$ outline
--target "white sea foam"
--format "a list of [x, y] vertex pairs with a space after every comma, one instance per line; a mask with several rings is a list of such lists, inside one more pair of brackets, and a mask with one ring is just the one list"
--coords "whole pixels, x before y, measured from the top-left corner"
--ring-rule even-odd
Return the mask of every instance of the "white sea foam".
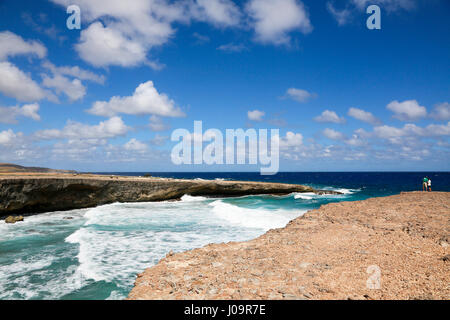
[[186, 202], [190, 202], [203, 201], [208, 199], [208, 198], [200, 196], [195, 196], [187, 195], [188, 194], [181, 196], [181, 201]]
[[362, 190], [360, 189], [355, 189], [339, 188], [327, 187], [322, 189], [327, 190], [329, 190], [339, 192], [345, 195], [350, 195], [358, 192]]
[[288, 222], [294, 218], [302, 215], [306, 210], [302, 211], [298, 210], [287, 211], [283, 210], [276, 210], [254, 209], [240, 207], [224, 202], [220, 199], [209, 204], [213, 207], [213, 212], [216, 216], [229, 223], [249, 228], [254, 228], [261, 229], [266, 231], [270, 229], [284, 227]]
[[[68, 294], [83, 292], [83, 288], [94, 281], [103, 281], [116, 285], [117, 289], [110, 293], [109, 299], [122, 299], [132, 286], [136, 274], [155, 264], [171, 250], [177, 252], [201, 247], [209, 243], [216, 243], [232, 241], [244, 241], [257, 237], [269, 229], [283, 227], [292, 219], [303, 214], [305, 210], [273, 210], [262, 208], [248, 208], [229, 203], [225, 200], [214, 200], [186, 195], [178, 202], [136, 203], [117, 203], [94, 208], [60, 213], [51, 213], [26, 218], [25, 222], [12, 225], [0, 225], [1, 232], [6, 231], [8, 241], [13, 237], [26, 236], [28, 231], [35, 237], [46, 238], [57, 232], [64, 232], [65, 244], [52, 244], [47, 247], [38, 249], [32, 259], [25, 258], [25, 252], [18, 251], [14, 254], [21, 258], [11, 259], [10, 263], [0, 267], [0, 298], [16, 298], [27, 299], [41, 297], [56, 299]], [[74, 261], [74, 256], [76, 262], [68, 267], [55, 269], [62, 259]], [[262, 200], [234, 199], [239, 202], [258, 204]], [[30, 279], [38, 277], [46, 280], [39, 283]], [[64, 220], [64, 216], [72, 216], [72, 220]], [[74, 231], [67, 235], [68, 226]], [[62, 245], [68, 247], [61, 252]], [[13, 286], [5, 290], [4, 285]]]
[[297, 199], [310, 200], [317, 197], [317, 194], [313, 193], [295, 193], [294, 195], [294, 199]]

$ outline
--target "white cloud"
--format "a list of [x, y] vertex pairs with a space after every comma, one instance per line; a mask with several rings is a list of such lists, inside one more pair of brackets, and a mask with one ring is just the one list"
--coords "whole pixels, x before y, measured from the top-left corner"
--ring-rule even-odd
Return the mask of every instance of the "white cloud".
[[104, 84], [105, 80], [105, 75], [98, 75], [90, 71], [81, 68], [77, 66], [62, 66], [58, 67], [54, 65], [48, 61], [42, 63], [44, 67], [50, 70], [53, 74], [58, 75], [64, 75], [73, 77], [82, 80], [86, 80], [101, 84]]
[[47, 75], [43, 74], [42, 76], [43, 80], [43, 84], [45, 87], [52, 88], [59, 94], [62, 92], [71, 100], [69, 101], [75, 101], [80, 99], [84, 97], [86, 93], [86, 89], [79, 79], [75, 79], [71, 80], [63, 76], [58, 74], [51, 77]]
[[150, 117], [150, 121], [149, 126], [151, 130], [156, 132], [161, 131], [165, 131], [170, 129], [170, 126], [166, 125], [162, 120], [160, 117], [154, 115]]
[[441, 125], [433, 124], [429, 125], [426, 127], [426, 131], [427, 135], [436, 136], [450, 136], [450, 122], [449, 122], [445, 125]]
[[144, 152], [147, 151], [148, 147], [146, 144], [134, 138], [133, 138], [127, 142], [124, 146], [125, 150], [132, 151], [140, 152]]
[[351, 146], [358, 147], [364, 146], [367, 145], [367, 140], [364, 138], [368, 135], [367, 134], [363, 129], [359, 129], [355, 131], [351, 138], [345, 140], [345, 143]]
[[131, 129], [125, 125], [125, 124], [120, 117], [113, 117], [96, 125], [88, 125], [81, 123], [72, 121], [68, 121], [66, 125], [62, 130], [52, 129], [39, 131], [35, 133], [35, 137], [42, 140], [49, 139], [76, 139], [74, 140], [83, 139], [102, 139], [111, 138], [124, 135]]
[[169, 137], [168, 136], [164, 136], [157, 134], [156, 135], [152, 140], [151, 138], [150, 142], [152, 145], [161, 146], [165, 144], [169, 139]]
[[327, 2], [327, 8], [328, 10], [336, 20], [339, 26], [340, 26], [344, 25], [348, 23], [351, 17], [351, 10], [347, 9], [348, 8], [342, 9], [340, 10], [335, 8], [333, 4], [331, 2]]
[[293, 31], [300, 31], [304, 33], [308, 33], [312, 31], [312, 26], [307, 13], [302, 2], [297, 0], [250, 0], [246, 6], [246, 10], [251, 19], [251, 24], [254, 29], [256, 36], [256, 40], [263, 43], [269, 43], [277, 45], [285, 45], [290, 43], [290, 38], [289, 33]]
[[258, 110], [254, 110], [252, 111], [248, 111], [247, 116], [248, 114], [248, 119], [252, 121], [256, 121], [258, 122], [263, 121], [263, 117], [265, 116], [265, 112]]
[[327, 122], [336, 123], [340, 124], [345, 123], [345, 118], [341, 117], [339, 117], [336, 113], [336, 112], [328, 110], [326, 110], [322, 112], [322, 114], [314, 118], [315, 121], [320, 122]]
[[238, 6], [232, 1], [228, 0], [196, 0], [191, 7], [191, 12], [194, 18], [200, 21], [205, 21], [217, 26], [235, 26], [239, 24], [241, 17], [241, 13]]
[[323, 135], [328, 138], [334, 140], [343, 140], [345, 139], [345, 135], [340, 132], [337, 131], [329, 128], [325, 128], [327, 129], [323, 130]]
[[230, 53], [236, 52], [240, 52], [247, 49], [243, 44], [239, 44], [229, 43], [227, 44], [225, 44], [218, 47], [217, 50], [223, 51], [226, 52], [232, 52]]
[[395, 114], [393, 117], [402, 121], [414, 121], [427, 116], [427, 111], [425, 107], [420, 105], [416, 100], [409, 100], [401, 102], [395, 100], [388, 104], [386, 108], [391, 111]]
[[402, 128], [398, 128], [386, 125], [380, 126], [374, 128], [374, 133], [376, 137], [387, 139], [393, 138], [406, 137], [433, 137], [446, 136], [450, 135], [450, 121], [446, 125], [430, 124], [424, 128], [418, 126], [414, 124], [405, 124]]
[[361, 10], [365, 10], [369, 5], [375, 4], [379, 5], [383, 8], [381, 9], [385, 9], [388, 11], [406, 10], [410, 10], [415, 8], [415, 0], [351, 0], [354, 5]]
[[136, 115], [152, 114], [154, 115], [172, 117], [181, 117], [185, 115], [179, 108], [175, 107], [175, 102], [169, 98], [165, 93], [158, 93], [152, 81], [148, 81], [138, 86], [132, 96], [121, 97], [117, 96], [112, 97], [109, 101], [98, 101], [93, 104], [92, 108], [88, 110], [89, 113], [101, 116], [109, 117], [120, 113]]
[[0, 62], [0, 92], [9, 97], [14, 98], [20, 101], [36, 101], [40, 100], [44, 98], [48, 95], [38, 84], [27, 75], [10, 62]]
[[17, 55], [35, 55], [40, 58], [44, 58], [47, 53], [47, 49], [42, 44], [37, 41], [27, 41], [15, 34], [9, 31], [0, 32], [0, 60], [8, 59], [6, 58]]
[[303, 135], [299, 133], [295, 133], [290, 131], [288, 132], [287, 132], [285, 137], [280, 137], [279, 140], [279, 145], [281, 149], [285, 149], [295, 147], [293, 148], [302, 146], [303, 142]]
[[302, 89], [293, 88], [289, 88], [286, 93], [287, 96], [294, 100], [298, 102], [303, 103], [307, 102], [309, 99], [317, 97], [316, 96], [316, 94], [314, 94]]
[[86, 29], [81, 32], [80, 42], [74, 46], [81, 58], [87, 62], [97, 67], [105, 67], [111, 65], [116, 65], [126, 67], [139, 65], [146, 61], [146, 48], [142, 42], [133, 40], [123, 35], [121, 31], [110, 27], [104, 27], [101, 22], [95, 22]]
[[357, 108], [350, 108], [348, 112], [348, 115], [352, 117], [361, 121], [366, 122], [373, 125], [378, 125], [382, 122], [371, 113]]
[[127, 1], [115, 0], [108, 1], [98, 0], [51, 0], [65, 8], [69, 5], [75, 4], [82, 8], [83, 23], [91, 23], [81, 31], [80, 42], [74, 46], [82, 59], [91, 64], [98, 67], [106, 67], [112, 65], [127, 67], [135, 66], [144, 64], [159, 70], [163, 65], [149, 60], [147, 54], [152, 48], [163, 45], [175, 34], [174, 23], [187, 23], [196, 18], [223, 25], [233, 23], [229, 15], [232, 2], [221, 0], [192, 2], [188, 1], [152, 0], [134, 0], [131, 6]]
[[450, 120], [450, 103], [446, 102], [436, 105], [431, 114], [431, 117], [437, 120], [440, 120], [445, 121]]
[[21, 106], [23, 107], [18, 106], [8, 107], [0, 107], [0, 123], [14, 124], [17, 123], [17, 117], [27, 117], [32, 119], [36, 121], [40, 121], [40, 117], [38, 113], [39, 109], [39, 104], [35, 103], [33, 104], [28, 104]]
[[8, 130], [2, 131], [0, 133], [0, 145], [4, 145], [3, 146], [14, 144], [17, 138], [20, 138], [22, 135], [22, 133], [14, 133], [13, 130], [9, 129]]

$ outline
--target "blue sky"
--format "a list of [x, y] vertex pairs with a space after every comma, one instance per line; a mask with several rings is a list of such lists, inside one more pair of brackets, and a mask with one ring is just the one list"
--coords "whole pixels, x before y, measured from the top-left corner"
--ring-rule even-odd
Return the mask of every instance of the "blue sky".
[[[192, 129], [194, 120], [202, 120], [204, 129], [279, 128], [281, 143], [281, 171], [298, 171], [449, 170], [450, 132], [450, 23], [448, 19], [450, 3], [444, 0], [344, 0], [340, 1], [256, 0], [237, 1], [225, 0], [137, 0], [133, 2], [80, 0], [22, 1], [0, 0], [0, 162], [5, 162], [92, 171], [224, 171], [259, 170], [254, 166], [174, 166], [170, 160], [170, 151], [174, 144], [169, 138], [174, 128]], [[81, 8], [81, 30], [68, 30], [66, 7], [73, 3]], [[368, 30], [366, 9], [372, 3], [381, 7], [381, 30]]]

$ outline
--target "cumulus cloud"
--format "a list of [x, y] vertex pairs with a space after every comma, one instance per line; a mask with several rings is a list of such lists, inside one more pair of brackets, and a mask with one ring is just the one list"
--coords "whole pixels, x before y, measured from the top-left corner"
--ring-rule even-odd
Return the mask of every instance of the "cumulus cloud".
[[348, 112], [348, 115], [352, 117], [361, 121], [366, 122], [373, 125], [378, 125], [382, 122], [371, 113], [361, 109], [355, 108], [350, 108]]
[[131, 151], [142, 152], [146, 152], [148, 148], [148, 145], [134, 138], [133, 138], [127, 142], [124, 146], [125, 150]]
[[302, 146], [303, 142], [303, 135], [299, 133], [295, 133], [290, 131], [288, 131], [285, 136], [286, 137], [280, 137], [279, 139], [279, 143], [280, 149], [285, 149], [295, 147], [293, 148]]
[[103, 26], [102, 22], [95, 22], [86, 29], [81, 32], [80, 42], [74, 46], [82, 59], [96, 67], [105, 67], [111, 65], [115, 65], [127, 67], [144, 63], [146, 60], [146, 48], [142, 42], [133, 40], [125, 36], [117, 29]]
[[7, 129], [9, 130], [1, 131], [0, 132], [0, 145], [6, 146], [9, 145], [14, 144], [16, 141], [16, 139], [22, 137], [23, 134], [21, 133], [17, 133], [17, 134], [11, 129]]
[[121, 113], [127, 114], [138, 115], [151, 114], [159, 116], [176, 117], [181, 117], [185, 115], [179, 108], [175, 107], [175, 102], [165, 94], [157, 91], [152, 81], [148, 81], [138, 86], [132, 96], [121, 97], [117, 96], [112, 97], [109, 101], [98, 101], [93, 104], [92, 108], [87, 111], [90, 113], [96, 115], [108, 117]]
[[289, 44], [291, 39], [289, 33], [293, 31], [299, 31], [303, 33], [308, 33], [312, 31], [312, 26], [307, 12], [302, 2], [297, 0], [250, 0], [246, 6], [246, 10], [250, 18], [252, 26], [255, 32], [256, 40], [262, 43], [268, 43], [278, 45], [284, 45]]
[[320, 122], [327, 122], [336, 123], [340, 124], [345, 123], [345, 118], [341, 117], [339, 117], [336, 113], [336, 112], [328, 110], [326, 110], [322, 112], [322, 114], [314, 118], [315, 121]]
[[192, 3], [191, 8], [191, 13], [193, 17], [197, 20], [201, 21], [205, 21], [217, 26], [235, 26], [239, 24], [241, 19], [241, 13], [239, 8], [233, 1], [229, 0], [197, 0]]
[[170, 126], [166, 125], [160, 117], [154, 115], [152, 116], [151, 116], [149, 120], [150, 120], [149, 126], [151, 130], [156, 132], [161, 131], [165, 131], [170, 129]]
[[38, 113], [39, 109], [39, 104], [35, 103], [33, 104], [28, 104], [21, 106], [23, 107], [18, 106], [8, 107], [0, 107], [0, 123], [15, 124], [17, 123], [17, 117], [27, 117], [32, 119], [36, 121], [40, 121], [40, 117]]
[[105, 75], [98, 75], [88, 70], [83, 69], [77, 66], [60, 66], [58, 67], [46, 60], [43, 64], [44, 67], [50, 70], [53, 74], [58, 75], [63, 75], [73, 77], [81, 80], [85, 80], [94, 82], [100, 84], [104, 84], [105, 80]]
[[342, 133], [332, 129], [328, 128], [327, 127], [324, 131], [323, 129], [323, 135], [329, 139], [334, 140], [343, 140], [345, 139], [345, 135]]
[[298, 102], [303, 103], [307, 102], [309, 99], [317, 97], [316, 96], [316, 94], [308, 92], [308, 91], [301, 89], [293, 88], [289, 88], [286, 93], [286, 96]]
[[254, 121], [260, 122], [263, 121], [263, 117], [265, 116], [265, 112], [263, 111], [258, 110], [254, 110], [252, 111], [248, 111], [247, 115], [249, 120]]
[[40, 42], [36, 41], [25, 40], [21, 37], [9, 31], [0, 32], [0, 61], [16, 55], [34, 55], [40, 58], [44, 58], [47, 53], [47, 49]]
[[57, 94], [64, 93], [68, 97], [70, 101], [75, 101], [80, 99], [84, 97], [86, 93], [86, 89], [79, 79], [75, 79], [71, 80], [63, 76], [58, 74], [51, 77], [44, 74], [42, 75], [43, 81], [42, 83], [45, 87], [54, 89]]
[[409, 100], [401, 102], [395, 100], [388, 104], [386, 108], [394, 113], [393, 117], [402, 121], [414, 121], [427, 116], [427, 111], [425, 107], [420, 105], [416, 100]]
[[81, 31], [80, 40], [75, 46], [78, 53], [83, 60], [97, 67], [106, 67], [112, 65], [130, 67], [144, 64], [159, 70], [163, 65], [149, 59], [148, 54], [151, 49], [163, 45], [169, 41], [176, 31], [173, 24], [178, 23], [188, 23], [193, 20], [206, 22], [219, 27], [231, 27], [239, 24], [241, 17], [239, 7], [230, 0], [196, 0], [182, 1], [160, 0], [135, 0], [132, 5], [124, 1], [82, 0], [51, 0], [65, 8], [74, 3], [82, 8], [83, 18], [89, 25]]
[[9, 97], [15, 98], [20, 101], [30, 102], [34, 101], [38, 101], [50, 95], [44, 90], [33, 80], [26, 74], [10, 62], [4, 62], [0, 62], [0, 92]]
[[393, 138], [406, 137], [433, 137], [446, 136], [450, 135], [450, 123], [449, 121], [446, 125], [431, 124], [425, 127], [420, 127], [414, 124], [406, 124], [401, 128], [394, 127], [385, 125], [383, 126], [379, 126], [374, 128], [374, 133], [376, 137], [387, 139]]
[[450, 103], [446, 102], [436, 105], [431, 114], [431, 117], [437, 120], [440, 120], [445, 121], [450, 120]]
[[62, 130], [54, 129], [44, 130], [36, 132], [34, 136], [39, 140], [66, 139], [96, 139], [94, 140], [101, 139], [111, 138], [124, 135], [131, 129], [125, 124], [120, 117], [113, 117], [109, 119], [101, 122], [97, 125], [89, 125], [72, 121], [68, 121], [66, 125]]

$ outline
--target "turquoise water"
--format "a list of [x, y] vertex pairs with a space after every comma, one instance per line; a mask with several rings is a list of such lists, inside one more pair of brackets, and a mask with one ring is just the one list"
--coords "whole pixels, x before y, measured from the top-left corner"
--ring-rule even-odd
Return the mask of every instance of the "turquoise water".
[[[329, 202], [355, 200], [376, 196], [382, 196], [420, 188], [422, 173], [354, 173], [281, 173], [277, 176], [265, 177], [249, 173], [235, 174], [205, 174], [179, 173], [165, 176], [210, 179], [217, 177], [224, 179], [259, 180], [264, 179], [283, 182], [308, 184], [315, 187], [341, 191], [344, 195], [334, 195], [294, 194], [282, 197], [266, 196], [252, 196], [236, 198], [214, 199], [185, 196], [180, 202], [138, 203], [117, 203], [88, 209], [48, 213], [27, 217], [24, 222], [9, 225], [0, 220], [0, 299], [124, 299], [132, 287], [137, 273], [155, 264], [171, 250], [175, 252], [201, 247], [209, 243], [249, 240], [258, 236], [270, 229], [283, 227], [292, 219], [300, 216], [309, 210]], [[427, 174], [432, 178], [435, 189], [450, 191], [450, 173], [445, 173]]]
[[185, 196], [181, 202], [114, 204], [88, 209], [49, 213], [27, 217], [24, 222], [13, 224], [0, 223], [0, 299], [124, 299], [132, 287], [137, 273], [156, 263], [171, 250], [175, 252], [201, 247], [209, 243], [250, 240], [273, 228], [283, 227], [292, 219], [300, 216], [311, 207], [315, 207], [322, 203], [348, 197], [349, 195], [337, 197], [319, 197], [312, 195], [299, 195], [293, 194], [285, 197], [259, 196], [223, 199], [212, 199]]

